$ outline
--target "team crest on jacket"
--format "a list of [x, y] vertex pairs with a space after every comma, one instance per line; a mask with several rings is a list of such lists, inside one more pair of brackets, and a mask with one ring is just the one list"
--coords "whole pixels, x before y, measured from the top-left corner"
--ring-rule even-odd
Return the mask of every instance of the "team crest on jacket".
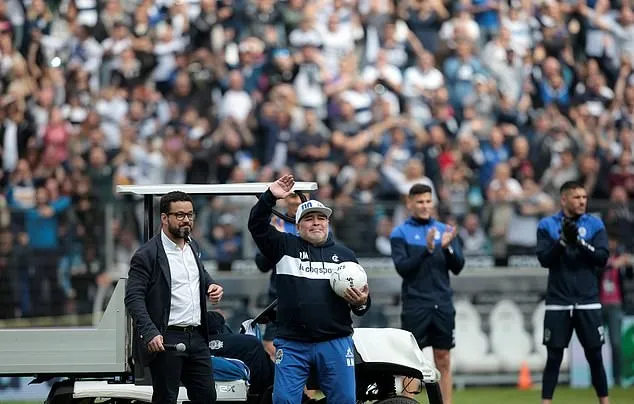
[[586, 236], [587, 232], [586, 228], [582, 226], [581, 225], [578, 229], [578, 235], [583, 238], [584, 237]]
[[209, 348], [212, 350], [217, 350], [223, 348], [223, 341], [217, 340], [213, 340], [209, 342]]
[[339, 258], [337, 254], [333, 254], [333, 256], [331, 258], [333, 262], [337, 263], [339, 262]]
[[283, 358], [283, 351], [282, 349], [278, 349], [275, 354], [275, 362], [276, 364], [280, 364]]

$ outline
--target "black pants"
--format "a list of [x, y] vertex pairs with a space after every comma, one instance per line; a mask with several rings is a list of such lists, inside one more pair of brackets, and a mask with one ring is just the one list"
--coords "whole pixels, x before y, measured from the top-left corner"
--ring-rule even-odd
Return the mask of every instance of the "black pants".
[[167, 351], [159, 353], [150, 364], [153, 388], [152, 403], [176, 404], [181, 382], [186, 388], [189, 401], [193, 404], [208, 404], [216, 402], [216, 394], [209, 348], [201, 326], [191, 331], [177, 331], [168, 329], [164, 335], [164, 343], [171, 344], [185, 343], [186, 347], [186, 352]]
[[56, 249], [36, 249], [33, 250], [30, 258], [33, 272], [29, 278], [29, 292], [31, 304], [31, 316], [51, 316], [62, 315], [64, 311], [64, 294], [59, 284], [58, 273], [59, 251]]
[[455, 310], [452, 306], [445, 308], [437, 308], [413, 310], [409, 309], [404, 311], [401, 315], [401, 328], [411, 332], [416, 339], [420, 348], [430, 346], [435, 349], [446, 350], [451, 350], [455, 345], [454, 335], [455, 325]]
[[590, 310], [574, 310], [572, 313], [568, 310], [547, 310], [544, 319], [544, 325], [543, 344], [548, 347], [559, 348], [563, 348], [568, 347], [570, 341], [574, 330], [580, 342], [584, 349], [600, 347], [604, 342], [604, 338], [601, 309], [592, 309]]

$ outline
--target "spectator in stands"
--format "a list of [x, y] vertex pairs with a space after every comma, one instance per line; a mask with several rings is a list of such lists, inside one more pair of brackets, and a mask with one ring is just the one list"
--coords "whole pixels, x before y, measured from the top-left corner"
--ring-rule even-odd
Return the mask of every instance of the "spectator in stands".
[[446, 60], [443, 67], [443, 73], [447, 82], [447, 88], [449, 91], [451, 104], [456, 111], [460, 112], [464, 105], [464, 101], [474, 94], [476, 81], [485, 74], [485, 70], [478, 56], [474, 54], [474, 45], [470, 42], [464, 39], [460, 39], [456, 43], [455, 55]]
[[[499, 163], [508, 161], [510, 157], [510, 153], [508, 148], [504, 141], [504, 134], [499, 126], [494, 126], [490, 132], [486, 141], [482, 144], [481, 149], [483, 156], [483, 160], [479, 170], [480, 176], [480, 185], [483, 190], [486, 190], [490, 189], [490, 182], [496, 172], [496, 167]], [[504, 175], [505, 183], [508, 179], [508, 175]], [[487, 191], [487, 199], [489, 199], [489, 192]], [[503, 173], [507, 173], [505, 169]]]
[[[24, 98], [9, 94], [2, 99], [1, 108], [4, 111], [3, 120], [0, 126], [0, 143], [2, 146], [2, 154], [0, 157], [1, 166], [5, 173], [12, 173], [16, 168], [18, 160], [26, 157], [28, 146], [35, 141], [35, 129], [30, 117], [27, 112]], [[2, 49], [1, 34], [0, 32], [0, 53], [7, 54]], [[5, 64], [12, 64], [8, 60]], [[8, 56], [4, 56], [5, 62]]]
[[223, 271], [230, 271], [233, 263], [237, 258], [240, 250], [241, 250], [242, 238], [240, 234], [238, 234], [236, 227], [237, 224], [236, 217], [230, 213], [225, 213], [218, 218], [218, 225], [213, 229], [214, 241], [216, 247], [216, 251], [215, 255], [218, 266], [218, 270]]
[[611, 188], [609, 182], [601, 179], [606, 177], [607, 165], [607, 161], [604, 154], [598, 150], [594, 152], [590, 151], [578, 157], [578, 163], [580, 180], [588, 191], [590, 199], [601, 200], [609, 199]]
[[489, 254], [491, 249], [489, 240], [484, 230], [480, 224], [479, 217], [474, 213], [468, 213], [464, 219], [463, 224], [459, 231], [459, 236], [464, 254], [466, 257], [471, 256], [477, 256]]
[[498, 263], [505, 263], [508, 252], [507, 235], [513, 214], [515, 204], [522, 196], [522, 187], [518, 181], [510, 176], [511, 173], [509, 164], [500, 162], [496, 165], [494, 177], [489, 184], [487, 191], [487, 199], [489, 202], [490, 219], [489, 223], [490, 235], [492, 242], [493, 255]]
[[31, 264], [35, 272], [29, 276], [30, 284], [32, 315], [41, 316], [62, 314], [64, 294], [59, 291], [58, 264], [60, 256], [58, 231], [59, 215], [69, 208], [71, 201], [69, 197], [65, 196], [52, 200], [49, 192], [44, 186], [36, 188], [36, 205], [24, 211], [25, 223], [25, 228], [28, 235], [29, 245], [32, 249]]
[[556, 208], [555, 202], [551, 196], [541, 190], [536, 182], [531, 178], [525, 178], [522, 182], [522, 193], [520, 198], [516, 201], [509, 224], [506, 239], [508, 246], [508, 255], [530, 255], [534, 254], [537, 242], [535, 230], [541, 218], [554, 212]]
[[620, 244], [624, 246], [628, 252], [634, 251], [634, 212], [630, 206], [630, 199], [624, 187], [616, 186], [612, 190], [609, 206], [606, 215], [606, 226], [610, 233], [616, 236]]
[[608, 178], [608, 181], [612, 189], [617, 186], [623, 187], [630, 198], [634, 195], [634, 162], [632, 158], [632, 153], [629, 149], [625, 149], [618, 158], [616, 164], [613, 165]]
[[307, 109], [304, 116], [305, 120], [304, 129], [294, 135], [289, 144], [289, 156], [295, 163], [316, 164], [320, 162], [326, 161], [330, 154], [330, 132], [326, 127], [319, 119], [315, 110]]
[[19, 313], [20, 303], [18, 294], [20, 290], [20, 270], [17, 252], [17, 248], [13, 248], [15, 243], [13, 233], [8, 229], [0, 231], [0, 294], [2, 297], [2, 302], [0, 305], [0, 319], [9, 319], [14, 317]]
[[393, 228], [392, 222], [388, 217], [384, 217], [379, 220], [377, 226], [377, 236], [375, 244], [375, 248], [381, 255], [386, 256], [391, 256], [391, 248], [390, 235]]
[[481, 32], [480, 38], [485, 43], [493, 37], [498, 31], [500, 24], [500, 20], [501, 2], [497, 0], [492, 1], [472, 0], [469, 8], [480, 28]]
[[612, 372], [614, 383], [618, 386], [622, 385], [621, 371], [622, 367], [622, 352], [621, 348], [624, 294], [623, 281], [626, 277], [630, 279], [634, 278], [634, 274], [633, 270], [634, 262], [631, 255], [626, 252], [616, 236], [612, 235], [609, 238], [610, 256], [605, 270], [601, 275], [600, 296], [601, 300], [604, 325], [608, 328], [612, 358]]
[[114, 251], [114, 255], [111, 268], [107, 268], [102, 272], [98, 274], [95, 280], [97, 284], [102, 287], [106, 287], [114, 283], [118, 282], [119, 279], [127, 277], [130, 260], [140, 245], [134, 232], [130, 230], [130, 226], [123, 226], [117, 222], [113, 226], [113, 231], [117, 240]]
[[444, 179], [443, 190], [446, 192], [444, 200], [448, 206], [449, 212], [461, 222], [469, 210], [469, 192], [471, 188], [470, 183], [472, 173], [464, 163], [458, 162], [456, 165], [446, 170], [446, 179]]
[[527, 178], [535, 178], [535, 172], [533, 163], [530, 159], [530, 145], [526, 136], [516, 136], [512, 142], [512, 154], [508, 161], [509, 164], [512, 171], [512, 177], [516, 179], [520, 182]]
[[544, 173], [541, 179], [541, 186], [543, 190], [553, 196], [563, 184], [569, 181], [574, 181], [578, 180], [580, 176], [572, 149], [564, 149], [554, 156], [553, 161], [548, 169]]

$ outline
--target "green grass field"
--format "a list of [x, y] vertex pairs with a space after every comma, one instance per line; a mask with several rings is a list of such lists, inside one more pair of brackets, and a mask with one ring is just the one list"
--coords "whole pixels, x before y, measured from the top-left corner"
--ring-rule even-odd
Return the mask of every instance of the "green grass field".
[[[471, 388], [454, 392], [454, 397], [453, 404], [540, 404], [540, 390], [538, 389], [523, 391], [511, 388]], [[597, 404], [598, 400], [593, 389], [572, 389], [565, 387], [559, 387], [555, 392], [553, 404]], [[610, 400], [611, 404], [634, 404], [634, 388], [627, 389], [610, 389]], [[421, 402], [426, 403], [427, 401], [422, 398]]]
[[[519, 391], [511, 388], [470, 388], [454, 392], [454, 404], [540, 404], [540, 390]], [[572, 389], [565, 387], [560, 387], [555, 391], [554, 404], [597, 404], [598, 402], [593, 389]], [[627, 389], [610, 389], [610, 398], [611, 404], [634, 404], [634, 387]], [[6, 402], [2, 404], [38, 404], [29, 402]], [[427, 403], [427, 400], [421, 397], [420, 402]]]

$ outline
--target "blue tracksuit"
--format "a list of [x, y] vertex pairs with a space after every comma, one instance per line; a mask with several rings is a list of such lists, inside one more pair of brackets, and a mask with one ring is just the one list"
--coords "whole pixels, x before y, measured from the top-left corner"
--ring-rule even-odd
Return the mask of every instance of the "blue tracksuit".
[[[421, 348], [431, 346], [436, 349], [450, 349], [454, 346], [455, 312], [452, 300], [453, 292], [450, 285], [449, 270], [457, 274], [464, 268], [464, 258], [458, 241], [454, 239], [446, 249], [441, 248], [442, 235], [448, 226], [434, 219], [424, 220], [412, 218], [394, 229], [391, 235], [392, 257], [397, 271], [403, 279], [401, 296], [402, 302], [401, 327], [413, 334]], [[437, 230], [434, 249], [431, 254], [426, 247], [427, 234], [433, 228]]]
[[554, 215], [544, 218], [538, 223], [536, 251], [538, 259], [543, 268], [549, 268], [546, 304], [563, 306], [596, 304], [600, 302], [599, 295], [598, 271], [602, 270], [605, 266], [609, 257], [608, 238], [603, 222], [593, 215], [585, 214], [579, 217], [576, 222], [579, 230], [579, 239], [583, 240], [583, 244], [570, 245], [564, 248], [559, 242], [561, 225], [564, 213], [560, 212]]
[[[398, 274], [403, 278], [402, 289], [403, 311], [425, 309], [430, 309], [436, 306], [449, 308], [453, 307], [452, 299], [453, 293], [450, 285], [449, 270], [458, 275], [463, 268], [465, 261], [458, 239], [454, 239], [450, 245], [451, 249], [441, 250], [441, 236], [448, 226], [432, 218], [427, 221], [410, 218], [406, 222], [396, 227], [391, 234], [392, 258]], [[436, 228], [437, 232], [434, 251], [431, 255], [426, 248], [427, 233], [432, 228]]]
[[549, 269], [544, 326], [543, 343], [547, 346], [555, 348], [564, 348], [568, 345], [574, 329], [584, 349], [595, 349], [601, 346], [604, 342], [599, 293], [599, 273], [606, 265], [609, 255], [607, 234], [603, 222], [598, 218], [585, 213], [576, 219], [578, 234], [576, 241], [562, 244], [560, 234], [562, 225], [563, 212], [544, 218], [539, 222], [537, 232], [537, 256], [542, 266]]
[[[301, 401], [302, 392], [311, 367], [318, 371], [320, 387], [330, 403], [355, 404], [354, 346], [351, 337], [352, 329], [351, 308], [347, 302], [332, 291], [329, 280], [332, 272], [343, 262], [350, 261], [357, 262], [356, 256], [350, 249], [334, 242], [332, 236], [321, 246], [314, 246], [294, 234], [279, 232], [270, 223], [272, 209], [277, 201], [268, 189], [251, 210], [248, 227], [260, 252], [275, 264], [275, 281], [278, 298], [276, 322], [276, 367], [273, 403], [297, 403]], [[352, 310], [356, 315], [363, 315], [370, 308], [370, 299], [365, 308]]]

